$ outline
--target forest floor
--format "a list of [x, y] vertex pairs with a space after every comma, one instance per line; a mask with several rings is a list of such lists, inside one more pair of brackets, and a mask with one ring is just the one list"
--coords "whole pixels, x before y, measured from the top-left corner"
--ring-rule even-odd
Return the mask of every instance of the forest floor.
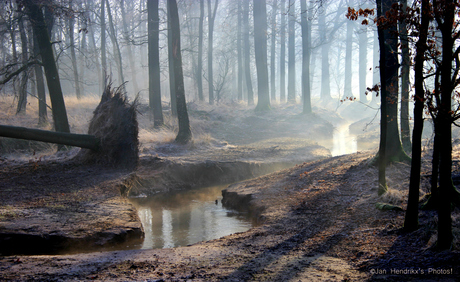
[[[141, 121], [140, 137], [142, 142], [140, 166], [135, 172], [94, 166], [79, 165], [69, 160], [75, 151], [53, 153], [45, 156], [21, 152], [20, 157], [3, 157], [0, 166], [0, 213], [0, 233], [15, 223], [24, 234], [40, 233], [49, 222], [57, 222], [47, 238], [77, 231], [73, 238], [89, 238], [97, 233], [97, 239], [90, 242], [96, 245], [125, 239], [138, 230], [140, 223], [131, 205], [120, 194], [120, 190], [133, 189], [132, 182], [141, 182], [149, 175], [160, 175], [166, 167], [189, 169], [191, 164], [230, 163], [250, 162], [258, 164], [278, 162], [294, 166], [233, 184], [227, 190], [242, 197], [250, 195], [252, 208], [259, 210], [259, 225], [247, 231], [188, 246], [168, 249], [104, 251], [57, 255], [12, 255], [0, 257], [0, 280], [8, 281], [283, 281], [457, 281], [460, 277], [460, 250], [438, 252], [433, 249], [436, 238], [436, 213], [432, 211], [420, 211], [420, 229], [410, 233], [401, 232], [404, 211], [376, 209], [375, 203], [383, 202], [405, 208], [410, 166], [405, 163], [391, 164], [387, 170], [389, 191], [385, 196], [377, 197], [377, 168], [371, 164], [375, 151], [365, 151], [331, 158], [329, 151], [316, 143], [326, 144], [331, 136], [331, 124], [318, 117], [295, 116], [296, 108], [283, 108], [278, 113], [255, 115], [250, 109], [237, 111], [227, 108], [218, 112], [191, 105], [192, 126], [196, 140], [192, 145], [180, 146], [172, 143], [174, 128], [153, 132]], [[159, 191], [183, 184], [187, 177], [178, 180], [169, 176], [149, 181], [159, 185]], [[430, 159], [427, 150], [422, 168], [422, 196], [428, 192]], [[457, 244], [460, 233], [460, 213], [457, 207], [453, 212], [455, 240]], [[459, 174], [460, 148], [457, 144], [454, 148], [454, 173]], [[76, 226], [85, 222], [84, 229]], [[85, 243], [84, 239], [71, 242]], [[263, 172], [254, 170], [254, 176]], [[338, 115], [335, 121], [340, 123]]]

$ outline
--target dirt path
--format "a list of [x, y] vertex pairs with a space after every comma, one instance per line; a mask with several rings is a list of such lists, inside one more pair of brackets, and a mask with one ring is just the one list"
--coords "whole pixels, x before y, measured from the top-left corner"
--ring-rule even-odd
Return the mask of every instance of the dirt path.
[[[263, 224], [248, 231], [186, 247], [169, 249], [121, 251], [57, 256], [23, 256], [1, 257], [0, 262], [0, 279], [6, 281], [17, 281], [46, 280], [50, 281], [83, 280], [110, 281], [362, 281], [368, 279], [376, 281], [384, 280], [403, 281], [456, 281], [460, 272], [458, 261], [460, 255], [458, 251], [437, 253], [429, 249], [433, 232], [431, 212], [422, 212], [421, 217], [422, 228], [410, 234], [403, 234], [399, 231], [403, 218], [403, 212], [393, 211], [380, 211], [374, 207], [377, 201], [391, 201], [395, 204], [404, 204], [403, 188], [407, 182], [408, 165], [397, 164], [390, 167], [388, 171], [389, 184], [392, 196], [383, 199], [376, 196], [376, 169], [369, 165], [370, 153], [361, 153], [308, 163], [232, 186], [228, 190], [241, 196], [251, 195], [251, 205], [262, 209]], [[398, 274], [397, 271], [419, 270], [419, 275]], [[454, 210], [454, 218], [458, 218], [458, 210]]]
[[[287, 114], [291, 109], [255, 117], [247, 113], [230, 114], [225, 112], [201, 111], [192, 107], [191, 114], [195, 121], [194, 128], [209, 129], [210, 140], [199, 140], [187, 146], [179, 146], [166, 142], [150, 142], [144, 137], [139, 169], [134, 172], [98, 167], [81, 166], [63, 159], [43, 162], [36, 158], [27, 163], [4, 160], [0, 165], [0, 233], [11, 228], [46, 239], [53, 238], [49, 234], [69, 233], [75, 238], [92, 238], [93, 245], [124, 241], [130, 230], [139, 230], [140, 224], [135, 211], [120, 194], [150, 192], [139, 188], [142, 181], [152, 184], [159, 192], [187, 183], [192, 189], [191, 179], [201, 184], [218, 180], [229, 182], [239, 181], [238, 176], [246, 173], [245, 179], [264, 172], [264, 165], [272, 163], [305, 163], [232, 185], [226, 191], [228, 203], [250, 198], [249, 205], [262, 224], [245, 232], [189, 246], [170, 249], [105, 251], [67, 255], [17, 255], [0, 257], [0, 281], [296, 281], [456, 281], [460, 278], [459, 251], [435, 252], [431, 248], [436, 238], [436, 212], [422, 211], [420, 215], [421, 228], [409, 234], [401, 233], [404, 211], [381, 211], [374, 206], [379, 201], [404, 207], [407, 196], [409, 168], [408, 164], [394, 164], [386, 170], [390, 192], [382, 198], [377, 196], [377, 169], [370, 164], [373, 152], [360, 153], [330, 158], [326, 149], [313, 143], [330, 136], [332, 125], [316, 117], [308, 118]], [[453, 211], [454, 232], [460, 235], [460, 217], [458, 208]], [[203, 176], [204, 169], [216, 178], [203, 177], [198, 181], [190, 175]], [[25, 248], [38, 248], [44, 241], [34, 241]], [[429, 160], [425, 160], [423, 174], [428, 175]], [[424, 194], [429, 179], [424, 177], [422, 183]], [[44, 213], [48, 216], [46, 221], [39, 221]], [[224, 174], [233, 175], [231, 179], [223, 177]], [[295, 136], [283, 136], [292, 131]], [[311, 137], [318, 140], [305, 141]], [[454, 155], [459, 156], [457, 147]]]

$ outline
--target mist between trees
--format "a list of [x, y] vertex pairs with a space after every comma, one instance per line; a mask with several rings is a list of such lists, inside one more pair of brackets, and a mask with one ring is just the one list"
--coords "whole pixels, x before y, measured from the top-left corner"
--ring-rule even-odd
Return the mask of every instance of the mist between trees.
[[[261, 8], [254, 7], [253, 1], [191, 0], [187, 1], [177, 1], [180, 24], [182, 63], [187, 102], [204, 101], [211, 104], [218, 102], [236, 100], [251, 104], [258, 101], [258, 81], [255, 47], [262, 39], [267, 45], [256, 50], [265, 50], [266, 56], [267, 77], [269, 84], [270, 102], [275, 103], [301, 101], [304, 88], [308, 88], [312, 99], [320, 98], [324, 100], [358, 96], [361, 100], [372, 100], [371, 95], [365, 96], [366, 86], [374, 85], [376, 74], [374, 55], [376, 32], [375, 26], [363, 27], [345, 17], [348, 6], [361, 6], [365, 4], [342, 1], [292, 1], [284, 0], [260, 1], [263, 5], [261, 31], [253, 31], [259, 29], [253, 15]], [[74, 95], [79, 98], [88, 95], [101, 95], [106, 75], [112, 75], [114, 85], [119, 85], [126, 81], [126, 91], [133, 97], [140, 92], [141, 98], [148, 99], [149, 79], [149, 29], [152, 38], [158, 37], [159, 62], [160, 74], [158, 87], [164, 101], [170, 101], [168, 61], [168, 22], [166, 1], [125, 1], [68, 0], [64, 1], [30, 1], [40, 5], [44, 16], [55, 56], [64, 95]], [[29, 102], [39, 95], [36, 84], [41, 84], [41, 69], [32, 63], [40, 60], [38, 46], [34, 39], [31, 23], [26, 12], [26, 1], [6, 1], [1, 8], [1, 42], [2, 94], [28, 93]], [[309, 66], [310, 86], [302, 86], [303, 69]], [[18, 112], [23, 111], [27, 104], [27, 96], [21, 95]], [[309, 53], [309, 64], [302, 63], [304, 50]], [[151, 10], [151, 23], [158, 26], [149, 28], [149, 6]], [[23, 66], [28, 64], [27, 72], [17, 73]], [[264, 33], [265, 37], [254, 42], [254, 38]], [[154, 2], [158, 2], [158, 11], [154, 8]], [[359, 59], [361, 65], [352, 63]]]

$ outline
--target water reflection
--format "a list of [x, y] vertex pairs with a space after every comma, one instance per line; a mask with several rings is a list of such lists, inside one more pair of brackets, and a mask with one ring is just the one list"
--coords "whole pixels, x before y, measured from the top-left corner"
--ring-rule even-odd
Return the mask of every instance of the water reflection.
[[333, 135], [333, 141], [332, 148], [331, 152], [332, 156], [338, 156], [347, 154], [356, 153], [357, 151], [357, 140], [356, 136], [349, 134], [349, 124], [338, 126], [338, 127], [334, 128]]
[[217, 186], [164, 195], [158, 195], [154, 197], [139, 199], [132, 199], [133, 203], [136, 207], [144, 228], [145, 234], [143, 249], [159, 248], [170, 248], [180, 246], [184, 246], [198, 242], [222, 237], [237, 232], [245, 231], [252, 227], [251, 221], [242, 214], [234, 212], [222, 207], [221, 201], [222, 197], [221, 192], [226, 186]]

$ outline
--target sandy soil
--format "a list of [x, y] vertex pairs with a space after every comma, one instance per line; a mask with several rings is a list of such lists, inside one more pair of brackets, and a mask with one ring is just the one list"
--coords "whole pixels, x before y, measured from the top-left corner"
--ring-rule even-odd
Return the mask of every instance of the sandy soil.
[[[237, 126], [230, 133], [222, 132], [221, 125], [226, 122], [238, 124], [241, 120], [218, 120], [213, 116], [209, 121], [218, 125], [210, 134], [216, 134], [222, 140], [229, 134], [235, 138], [227, 143], [223, 141], [209, 141], [207, 149], [197, 143], [191, 147], [177, 147], [171, 144], [144, 144], [140, 167], [135, 173], [107, 168], [80, 166], [64, 159], [42, 163], [12, 163], [8, 159], [2, 164], [0, 192], [2, 199], [8, 199], [2, 206], [1, 224], [12, 224], [37, 213], [37, 209], [56, 211], [61, 215], [79, 203], [98, 202], [102, 207], [117, 206], [117, 210], [107, 211], [105, 222], [113, 222], [109, 229], [117, 229], [118, 211], [125, 211], [127, 219], [122, 222], [138, 222], [133, 212], [120, 195], [120, 191], [130, 190], [134, 182], [142, 181], [147, 174], [169, 167], [186, 167], [190, 164], [216, 162], [221, 156], [228, 157], [227, 162], [244, 162], [263, 163], [263, 156], [273, 150], [272, 160], [290, 158], [281, 153], [292, 148], [295, 156], [305, 159], [299, 165], [232, 185], [225, 192], [233, 197], [250, 198], [250, 207], [256, 212], [261, 224], [245, 232], [185, 247], [151, 250], [123, 250], [61, 255], [16, 255], [0, 257], [0, 281], [212, 281], [403, 281], [456, 281], [460, 278], [459, 251], [436, 252], [431, 248], [436, 239], [436, 214], [431, 211], [420, 211], [421, 228], [411, 233], [402, 233], [401, 228], [405, 212], [395, 210], [383, 211], [374, 207], [379, 201], [404, 207], [408, 185], [409, 165], [401, 163], [391, 165], [387, 171], [390, 193], [381, 197], [377, 196], [377, 169], [370, 163], [375, 152], [364, 152], [331, 158], [317, 145], [295, 147], [295, 140], [286, 143], [277, 157], [272, 139], [277, 135], [267, 127], [260, 129], [268, 131], [266, 141], [255, 138], [236, 140]], [[429, 159], [423, 165], [423, 190], [426, 194], [429, 172]], [[453, 214], [456, 237], [459, 233], [459, 211], [457, 207]], [[296, 121], [293, 126], [303, 128], [302, 134], [312, 135], [312, 129]], [[172, 178], [161, 178], [165, 187], [174, 182]], [[83, 211], [73, 212], [84, 216], [90, 215], [91, 207]], [[259, 124], [261, 117], [248, 118]], [[280, 117], [266, 116], [269, 122]], [[286, 128], [287, 120], [279, 126]], [[201, 115], [212, 115], [204, 110]], [[27, 209], [30, 214], [20, 214]], [[81, 232], [94, 232], [86, 229]]]

